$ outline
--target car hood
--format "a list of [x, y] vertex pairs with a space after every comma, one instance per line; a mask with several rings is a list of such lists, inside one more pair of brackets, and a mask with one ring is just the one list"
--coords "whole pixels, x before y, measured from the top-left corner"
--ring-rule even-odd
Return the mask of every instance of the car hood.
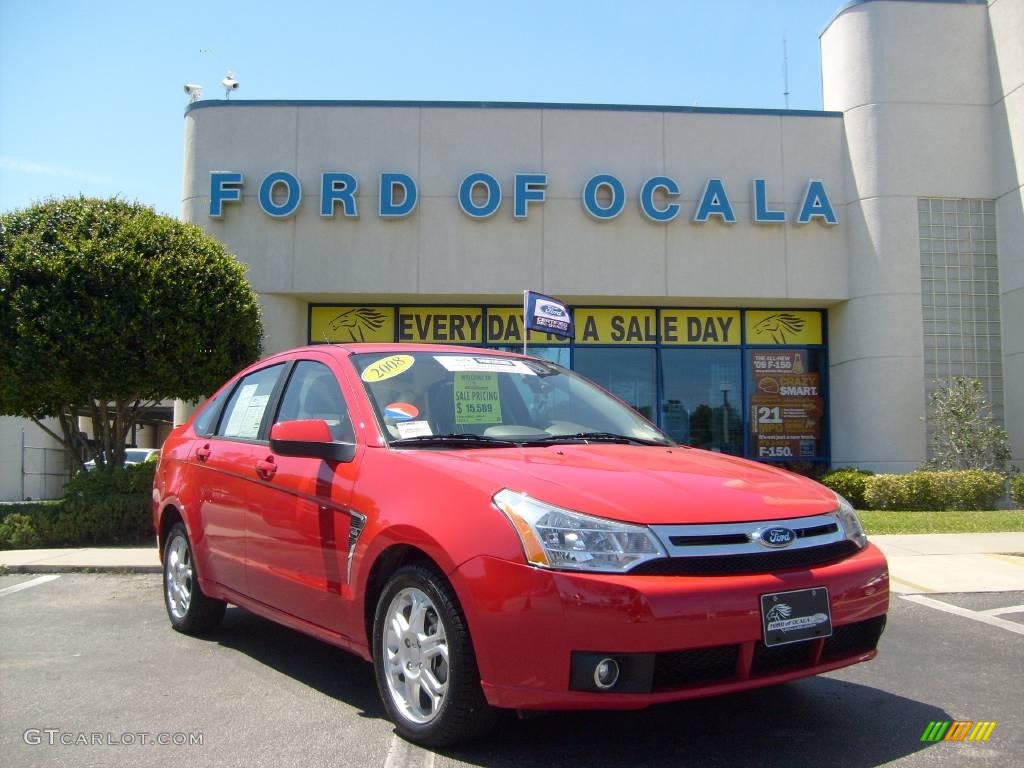
[[543, 502], [608, 518], [646, 524], [670, 524], [756, 521], [813, 515], [837, 509], [834, 492], [809, 479], [762, 464], [712, 452], [680, 447], [667, 448], [613, 444], [565, 444], [545, 447], [463, 450], [422, 450], [402, 451], [408, 460], [428, 465], [432, 471], [455, 476], [492, 494], [503, 488], [524, 492]]

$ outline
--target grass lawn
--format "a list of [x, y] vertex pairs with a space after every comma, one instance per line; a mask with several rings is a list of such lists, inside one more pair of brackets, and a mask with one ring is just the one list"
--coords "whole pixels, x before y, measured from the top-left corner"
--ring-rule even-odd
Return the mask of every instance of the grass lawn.
[[959, 511], [858, 511], [858, 515], [868, 534], [964, 533], [989, 532], [1015, 532], [1024, 531], [1024, 509], [1011, 510]]

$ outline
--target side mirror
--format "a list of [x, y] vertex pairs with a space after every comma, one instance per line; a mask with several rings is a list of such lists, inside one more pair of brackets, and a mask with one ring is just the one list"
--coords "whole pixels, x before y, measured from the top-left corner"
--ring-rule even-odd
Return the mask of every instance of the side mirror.
[[282, 456], [317, 458], [334, 462], [350, 462], [355, 457], [355, 444], [333, 441], [329, 426], [324, 420], [315, 419], [280, 422], [272, 426], [270, 436], [270, 447], [273, 452]]

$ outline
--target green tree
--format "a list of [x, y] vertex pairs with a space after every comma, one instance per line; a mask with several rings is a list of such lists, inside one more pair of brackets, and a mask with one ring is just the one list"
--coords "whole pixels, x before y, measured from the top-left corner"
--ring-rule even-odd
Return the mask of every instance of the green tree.
[[924, 469], [949, 470], [979, 469], [1006, 473], [1012, 455], [1007, 431], [999, 426], [992, 417], [990, 404], [985, 399], [982, 381], [956, 377], [938, 388], [929, 396], [928, 423], [930, 433], [929, 458]]
[[[169, 397], [192, 400], [208, 395], [230, 375], [259, 356], [263, 334], [257, 298], [244, 277], [244, 267], [198, 227], [158, 214], [141, 204], [81, 197], [47, 201], [0, 216], [0, 414], [27, 417], [64, 444], [79, 465], [101, 451], [110, 465], [123, 464], [125, 442], [133, 424], [158, 402]], [[96, 444], [88, 445], [77, 426], [78, 415], [91, 416]], [[41, 420], [56, 416], [61, 435], [46, 427]]]

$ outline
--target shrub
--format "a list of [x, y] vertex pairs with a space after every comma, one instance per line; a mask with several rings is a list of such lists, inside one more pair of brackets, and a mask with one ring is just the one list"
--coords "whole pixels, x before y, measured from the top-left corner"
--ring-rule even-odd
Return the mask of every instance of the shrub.
[[832, 471], [822, 476], [820, 482], [843, 496], [857, 509], [865, 508], [865, 494], [867, 478], [873, 476], [874, 472], [848, 467], [844, 467]]
[[100, 546], [148, 542], [152, 539], [151, 492], [155, 461], [121, 468], [108, 468], [77, 474], [65, 487], [65, 497], [57, 502], [8, 505], [0, 509], [0, 548], [64, 547], [69, 546]]
[[1013, 499], [1017, 506], [1024, 508], [1024, 474], [1016, 474], [1010, 478], [1009, 482], [1010, 486], [1012, 499]]
[[990, 405], [985, 399], [985, 388], [981, 381], [957, 377], [945, 382], [935, 381], [936, 389], [930, 395], [928, 404], [929, 460], [921, 468], [925, 470], [959, 470], [974, 469], [1006, 472], [1012, 454], [1008, 434], [994, 419]]
[[998, 473], [980, 470], [964, 470], [960, 471], [919, 471], [901, 475], [876, 475], [866, 479], [865, 500], [867, 509], [926, 510], [968, 510], [991, 509], [1004, 493], [1004, 477]]
[[40, 537], [35, 527], [31, 516], [20, 512], [15, 512], [7, 515], [0, 522], [0, 549], [26, 549], [40, 546]]
[[104, 467], [90, 472], [80, 472], [72, 477], [64, 486], [64, 498], [70, 498], [86, 496], [94, 497], [115, 494], [136, 494], [141, 493], [150, 494], [156, 465], [156, 459], [119, 468]]

